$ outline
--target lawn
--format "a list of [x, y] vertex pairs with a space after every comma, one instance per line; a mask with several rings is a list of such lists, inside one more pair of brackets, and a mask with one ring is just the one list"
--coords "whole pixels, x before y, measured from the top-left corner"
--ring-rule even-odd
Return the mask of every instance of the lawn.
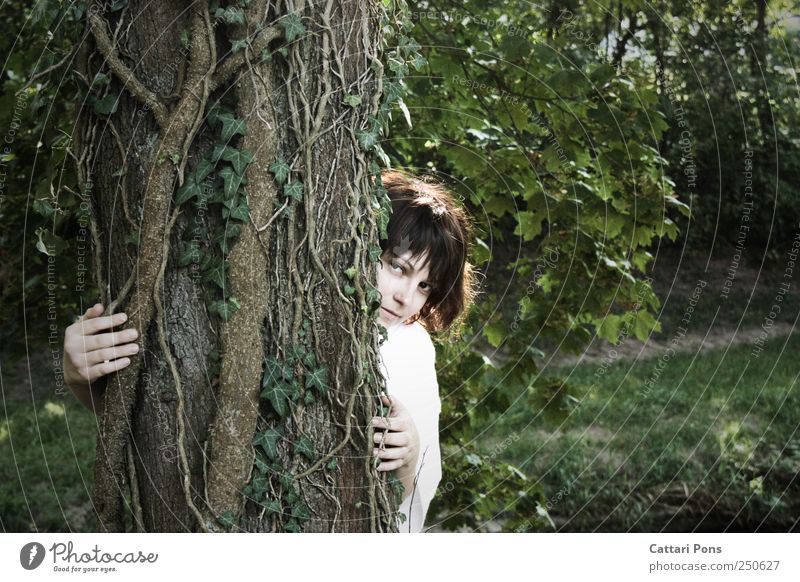
[[785, 531], [798, 528], [800, 509], [800, 390], [796, 355], [800, 349], [800, 336], [774, 337], [757, 358], [752, 357], [750, 344], [677, 355], [665, 360], [658, 376], [659, 359], [615, 361], [598, 374], [599, 364], [585, 364], [557, 370], [578, 388], [579, 402], [561, 424], [550, 424], [540, 415], [532, 416], [521, 399], [491, 427], [481, 445], [484, 452], [516, 432], [520, 437], [502, 452], [502, 460], [518, 466], [528, 477], [544, 486], [551, 516], [560, 531]]

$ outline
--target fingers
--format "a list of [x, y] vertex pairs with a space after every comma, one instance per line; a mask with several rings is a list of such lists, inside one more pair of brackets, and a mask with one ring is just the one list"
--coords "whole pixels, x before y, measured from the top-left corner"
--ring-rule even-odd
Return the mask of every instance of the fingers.
[[408, 433], [404, 432], [379, 432], [374, 434], [373, 439], [374, 442], [379, 444], [397, 447], [404, 447], [410, 444], [410, 439]]
[[122, 358], [116, 360], [100, 363], [93, 366], [88, 369], [87, 380], [91, 382], [101, 377], [126, 367], [130, 364], [130, 358]]
[[85, 365], [90, 366], [108, 360], [113, 360], [138, 353], [139, 349], [139, 345], [135, 343], [120, 345], [115, 345], [111, 347], [96, 350], [85, 354]]
[[374, 456], [378, 457], [384, 460], [401, 460], [408, 456], [410, 451], [409, 447], [392, 447], [386, 449], [378, 448], [374, 448], [373, 451]]
[[[118, 313], [110, 316], [85, 318], [81, 321], [78, 324], [82, 335], [91, 335], [103, 330], [106, 330], [123, 324], [127, 319], [127, 315], [124, 313]], [[87, 315], [91, 312], [87, 311]]]
[[81, 337], [81, 346], [87, 353], [104, 348], [109, 348], [113, 346], [124, 347], [118, 345], [136, 340], [138, 336], [137, 330], [133, 328], [122, 331]]
[[404, 465], [404, 460], [393, 460], [391, 461], [383, 462], [375, 468], [379, 471], [392, 471], [398, 469]]
[[389, 406], [391, 411], [389, 416], [396, 416], [405, 411], [406, 410], [402, 402], [395, 397], [391, 397], [385, 393], [381, 393], [381, 399], [384, 405]]
[[407, 430], [408, 425], [406, 417], [402, 416], [403, 417], [393, 417], [389, 418], [373, 417], [372, 424], [375, 429], [382, 429], [394, 431], [402, 431]]

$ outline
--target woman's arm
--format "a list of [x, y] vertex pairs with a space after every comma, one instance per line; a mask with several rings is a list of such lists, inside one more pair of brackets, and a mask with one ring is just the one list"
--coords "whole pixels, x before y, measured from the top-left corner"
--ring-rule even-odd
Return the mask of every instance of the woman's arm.
[[97, 333], [122, 325], [127, 319], [126, 314], [120, 313], [110, 316], [100, 317], [104, 308], [100, 303], [92, 307], [75, 323], [69, 326], [65, 331], [63, 364], [65, 381], [79, 402], [99, 416], [103, 411], [106, 376], [129, 365], [131, 360], [127, 357], [138, 353], [139, 348], [136, 343], [122, 343], [135, 341], [139, 334], [135, 328], [109, 333]]

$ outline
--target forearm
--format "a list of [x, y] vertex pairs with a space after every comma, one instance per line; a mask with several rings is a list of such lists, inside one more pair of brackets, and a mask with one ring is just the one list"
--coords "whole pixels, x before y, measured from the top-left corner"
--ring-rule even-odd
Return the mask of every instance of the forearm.
[[97, 381], [90, 385], [86, 384], [77, 385], [73, 384], [67, 384], [77, 400], [96, 415], [100, 416], [103, 412], [105, 388], [106, 381]]

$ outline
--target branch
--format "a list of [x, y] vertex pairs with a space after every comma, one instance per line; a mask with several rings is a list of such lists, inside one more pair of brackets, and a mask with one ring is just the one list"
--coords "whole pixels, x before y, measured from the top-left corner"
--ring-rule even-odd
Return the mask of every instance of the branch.
[[[225, 59], [217, 68], [212, 78], [210, 85], [211, 92], [231, 79], [246, 62], [246, 51], [242, 51], [233, 54]], [[283, 36], [283, 32], [279, 26], [271, 26], [255, 33], [255, 37], [247, 50], [253, 51], [253, 53], [258, 54], [274, 40]]]
[[88, 17], [89, 23], [98, 48], [106, 60], [109, 67], [123, 83], [126, 88], [143, 104], [151, 110], [160, 127], [164, 130], [168, 125], [168, 112], [166, 107], [160, 100], [157, 95], [148, 89], [137, 79], [133, 73], [120, 59], [112, 43], [105, 26], [105, 21], [96, 11], [88, 11]]

